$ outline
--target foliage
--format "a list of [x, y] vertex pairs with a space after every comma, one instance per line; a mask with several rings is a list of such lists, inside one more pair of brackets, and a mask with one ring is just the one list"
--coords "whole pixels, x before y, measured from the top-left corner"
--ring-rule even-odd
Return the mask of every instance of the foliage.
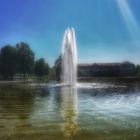
[[55, 69], [51, 70], [51, 75], [49, 75], [50, 71], [49, 65], [47, 64], [43, 58], [40, 59], [35, 62], [34, 59], [35, 59], [34, 52], [33, 52], [28, 44], [24, 42], [22, 42], [18, 44], [17, 43], [16, 47], [10, 46], [12, 45], [7, 45], [2, 48], [1, 47], [0, 54], [0, 74], [1, 78], [2, 78], [6, 80], [16, 78], [21, 78], [22, 75], [25, 78], [27, 75], [29, 80], [30, 77], [30, 81], [33, 77], [33, 71], [34, 73], [34, 74], [42, 79], [43, 76], [47, 81], [50, 77], [51, 80], [51, 76], [55, 77], [54, 70]]
[[49, 75], [49, 66], [46, 62], [45, 64], [45, 60], [42, 58], [38, 59], [35, 63], [35, 75], [39, 77], [40, 77], [40, 80], [43, 76], [48, 75]]
[[26, 74], [29, 74], [33, 72], [34, 60], [34, 55], [33, 51], [32, 51], [27, 43], [21, 42], [21, 43], [16, 45], [17, 54], [18, 66], [18, 71], [21, 75], [22, 73], [25, 79]]
[[89, 72], [88, 72], [85, 70], [83, 70], [79, 68], [78, 71], [78, 77], [88, 77], [89, 76]]
[[54, 67], [53, 67], [51, 68], [50, 69], [49, 76], [49, 80], [53, 80], [52, 81], [56, 80], [56, 73]]
[[140, 65], [137, 65], [136, 68], [136, 74], [139, 78], [140, 76]]
[[16, 49], [13, 47], [9, 45], [7, 45], [5, 46], [1, 49], [0, 56], [0, 66], [1, 74], [2, 74], [4, 79], [13, 79], [14, 74], [17, 72], [16, 69], [17, 64], [16, 66], [16, 59], [17, 61], [16, 56]]
[[60, 81], [61, 77], [61, 57], [60, 55], [56, 61], [55, 60], [54, 68], [56, 76], [56, 80], [59, 81]]

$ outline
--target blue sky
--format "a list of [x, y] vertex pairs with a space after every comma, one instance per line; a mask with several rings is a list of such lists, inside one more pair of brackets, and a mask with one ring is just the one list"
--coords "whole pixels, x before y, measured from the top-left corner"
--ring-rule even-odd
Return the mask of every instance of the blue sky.
[[78, 62], [81, 63], [108, 62], [119, 62], [128, 60], [137, 64], [140, 64], [140, 0], [0, 0], [0, 45], [1, 47], [6, 44], [10, 44], [14, 45], [18, 42], [23, 41], [28, 42], [36, 55], [36, 58], [44, 57], [48, 61], [51, 66], [59, 55], [60, 55], [61, 49], [62, 40], [64, 32], [67, 27], [74, 27], [76, 32], [77, 43], [78, 49]]

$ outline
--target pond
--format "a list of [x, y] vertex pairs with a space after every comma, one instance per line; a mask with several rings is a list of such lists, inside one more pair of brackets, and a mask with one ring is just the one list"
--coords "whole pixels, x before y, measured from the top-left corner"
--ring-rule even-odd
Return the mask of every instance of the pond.
[[71, 140], [132, 140], [136, 140], [140, 139], [140, 84], [136, 82], [107, 82], [103, 81], [105, 82], [78, 83], [76, 87], [63, 86], [59, 85], [47, 84], [0, 84], [0, 139], [5, 140]]

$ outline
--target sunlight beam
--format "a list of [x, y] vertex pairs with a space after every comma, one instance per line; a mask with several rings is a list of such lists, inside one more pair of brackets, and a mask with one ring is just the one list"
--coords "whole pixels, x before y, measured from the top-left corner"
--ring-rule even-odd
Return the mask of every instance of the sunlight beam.
[[129, 31], [135, 40], [136, 39], [137, 39], [140, 34], [139, 31], [139, 26], [134, 15], [133, 14], [128, 4], [127, 0], [116, 0], [118, 4], [119, 8], [125, 22], [125, 24], [126, 24]]

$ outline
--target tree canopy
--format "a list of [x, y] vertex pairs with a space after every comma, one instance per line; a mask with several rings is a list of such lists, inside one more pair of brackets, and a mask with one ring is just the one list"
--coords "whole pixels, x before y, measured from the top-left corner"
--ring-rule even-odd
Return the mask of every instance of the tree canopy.
[[0, 58], [0, 68], [1, 74], [2, 74], [4, 79], [13, 79], [13, 77], [16, 72], [17, 63], [15, 62], [17, 62], [16, 59], [17, 61], [16, 56], [16, 49], [10, 45], [8, 45], [4, 46], [2, 49], [1, 47]]
[[56, 59], [54, 66], [55, 74], [56, 72], [56, 77], [57, 81], [60, 81], [61, 77], [61, 56], [59, 56], [58, 59]]
[[35, 61], [35, 57], [34, 53], [28, 44], [24, 42], [20, 42], [22, 43], [19, 43], [15, 46], [7, 45], [1, 48], [0, 51], [0, 78], [2, 79], [9, 80], [14, 78], [14, 76], [21, 78], [21, 77], [32, 76], [30, 75], [34, 76], [34, 74], [39, 77], [41, 78], [44, 76], [48, 75], [50, 70], [48, 63], [42, 58]]
[[34, 57], [34, 52], [32, 51], [27, 43], [21, 42], [21, 43], [16, 45], [16, 48], [18, 60], [17, 59], [18, 63], [18, 71], [19, 73], [24, 75], [25, 78], [26, 74], [30, 74], [33, 70], [34, 61], [35, 55]]
[[38, 59], [35, 63], [35, 75], [39, 77], [40, 77], [40, 79], [44, 76], [49, 74], [49, 66], [46, 62], [45, 64], [45, 60], [42, 58]]

